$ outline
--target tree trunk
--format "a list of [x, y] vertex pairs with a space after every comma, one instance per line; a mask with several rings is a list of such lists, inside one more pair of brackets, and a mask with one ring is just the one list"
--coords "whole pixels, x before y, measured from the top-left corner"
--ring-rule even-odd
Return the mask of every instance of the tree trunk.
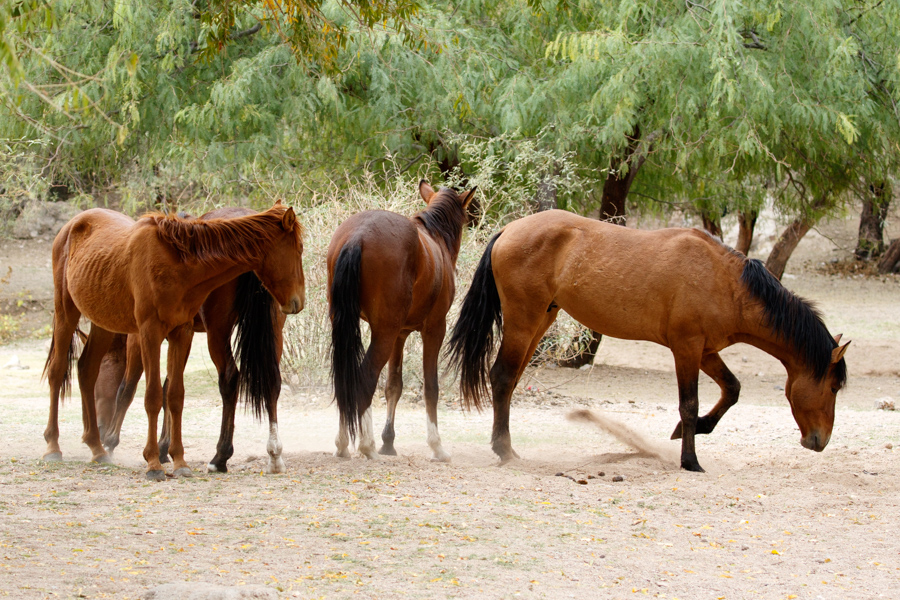
[[877, 265], [878, 273], [885, 274], [893, 272], [900, 266], [900, 237], [892, 241]]
[[537, 212], [541, 212], [558, 208], [558, 188], [555, 181], [555, 177], [560, 173], [557, 167], [553, 173], [545, 176], [538, 185], [534, 199], [537, 206]]
[[704, 229], [712, 235], [717, 237], [721, 240], [723, 237], [720, 222], [720, 218], [707, 210], [701, 210], [700, 213]]
[[744, 211], [739, 213], [739, 232], [736, 250], [746, 255], [748, 254], [752, 243], [755, 225], [758, 217], [758, 211], [754, 210]]
[[824, 193], [815, 200], [807, 214], [799, 217], [786, 228], [779, 238], [766, 261], [765, 266], [777, 279], [781, 280], [788, 260], [800, 241], [816, 223], [819, 218], [812, 216], [827, 206], [829, 195]]
[[878, 257], [884, 252], [883, 229], [890, 202], [890, 189], [888, 188], [886, 194], [886, 186], [884, 182], [877, 185], [870, 185], [869, 189], [873, 194], [864, 198], [859, 227], [857, 247], [855, 253], [857, 259], [867, 261]]
[[[617, 165], [615, 160], [611, 161], [609, 173], [604, 184], [600, 210], [600, 220], [626, 226], [626, 202], [628, 193], [638, 171], [646, 159], [646, 152], [634, 159], [640, 144], [640, 127], [636, 125], [625, 151]], [[560, 367], [576, 368], [593, 363], [602, 340], [602, 334], [590, 330], [590, 339], [583, 332], [575, 337], [569, 347], [570, 358], [558, 362]], [[624, 176], [620, 177], [622, 163], [629, 163], [629, 170]]]

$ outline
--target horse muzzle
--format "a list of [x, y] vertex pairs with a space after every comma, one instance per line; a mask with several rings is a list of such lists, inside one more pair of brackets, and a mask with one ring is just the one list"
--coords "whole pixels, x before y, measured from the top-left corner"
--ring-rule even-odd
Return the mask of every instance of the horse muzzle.
[[281, 306], [281, 309], [284, 314], [296, 314], [303, 310], [305, 304], [304, 299], [300, 296], [295, 296], [286, 304]]
[[820, 452], [824, 450], [830, 440], [830, 435], [825, 436], [817, 432], [811, 432], [807, 435], [802, 437], [800, 442], [802, 446], [808, 449]]

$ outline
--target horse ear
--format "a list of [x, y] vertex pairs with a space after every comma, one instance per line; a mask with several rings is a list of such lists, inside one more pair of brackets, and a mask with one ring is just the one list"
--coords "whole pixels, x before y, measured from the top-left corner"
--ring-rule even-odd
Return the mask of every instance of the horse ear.
[[842, 337], [842, 334], [838, 334], [834, 336], [834, 339], [835, 343], [839, 345]]
[[474, 194], [477, 189], [477, 186], [475, 186], [465, 194], [462, 198], [462, 206], [464, 210], [467, 210], [469, 206], [474, 198]]
[[833, 349], [831, 362], [836, 363], [840, 361], [843, 357], [850, 343], [848, 342], [842, 346]]
[[293, 231], [295, 227], [297, 220], [295, 213], [292, 207], [289, 207], [285, 212], [282, 219], [283, 228], [287, 231]]
[[435, 193], [432, 187], [426, 180], [422, 179], [419, 183], [419, 191], [420, 195], [427, 205]]
[[275, 207], [282, 206], [283, 206], [282, 200], [281, 198], [277, 198], [274, 205]]

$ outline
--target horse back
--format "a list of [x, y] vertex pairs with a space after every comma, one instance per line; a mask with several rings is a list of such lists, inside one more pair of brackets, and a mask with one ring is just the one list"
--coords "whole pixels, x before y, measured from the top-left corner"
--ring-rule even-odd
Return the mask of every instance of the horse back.
[[690, 229], [635, 230], [578, 216], [564, 211], [547, 211], [519, 220], [507, 226], [495, 245], [492, 256], [499, 294], [516, 296], [513, 302], [528, 302], [528, 298], [540, 298], [540, 302], [554, 302], [577, 320], [597, 331], [614, 337], [654, 341], [666, 345], [672, 336], [720, 337], [735, 317], [735, 307], [743, 258], [704, 232]]

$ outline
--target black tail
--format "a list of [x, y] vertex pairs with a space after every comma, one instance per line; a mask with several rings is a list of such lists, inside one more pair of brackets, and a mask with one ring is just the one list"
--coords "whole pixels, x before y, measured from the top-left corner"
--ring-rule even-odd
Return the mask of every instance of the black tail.
[[464, 406], [468, 409], [481, 407], [481, 398], [488, 393], [488, 370], [494, 344], [494, 325], [498, 327], [498, 333], [502, 328], [502, 314], [500, 300], [492, 270], [491, 253], [494, 245], [502, 231], [491, 239], [478, 265], [450, 338], [448, 351], [451, 364], [457, 368], [460, 373], [460, 389]]
[[348, 428], [351, 439], [355, 439], [356, 432], [359, 425], [359, 398], [365, 394], [365, 383], [362, 370], [364, 354], [360, 325], [360, 282], [362, 249], [359, 243], [349, 242], [341, 250], [335, 263], [330, 298], [330, 316], [332, 323], [332, 367], [331, 372], [336, 402], [339, 410], [341, 425]]
[[255, 417], [260, 420], [267, 409], [267, 403], [270, 397], [279, 393], [281, 380], [279, 363], [277, 356], [274, 311], [278, 309], [273, 298], [253, 272], [248, 272], [238, 278], [236, 294], [233, 307], [238, 317], [235, 327], [236, 331], [234, 346], [239, 363], [238, 382], [238, 397], [250, 407]]
[[[79, 334], [84, 335], [77, 327], [76, 331], [71, 338], [67, 355], [67, 366], [64, 374], [60, 391], [60, 403], [62, 404], [71, 394], [71, 374], [76, 360], [77, 348], [77, 344], [79, 340]], [[46, 377], [50, 362], [55, 350], [56, 335], [51, 338], [51, 343], [44, 369], [42, 374], [42, 378]]]

